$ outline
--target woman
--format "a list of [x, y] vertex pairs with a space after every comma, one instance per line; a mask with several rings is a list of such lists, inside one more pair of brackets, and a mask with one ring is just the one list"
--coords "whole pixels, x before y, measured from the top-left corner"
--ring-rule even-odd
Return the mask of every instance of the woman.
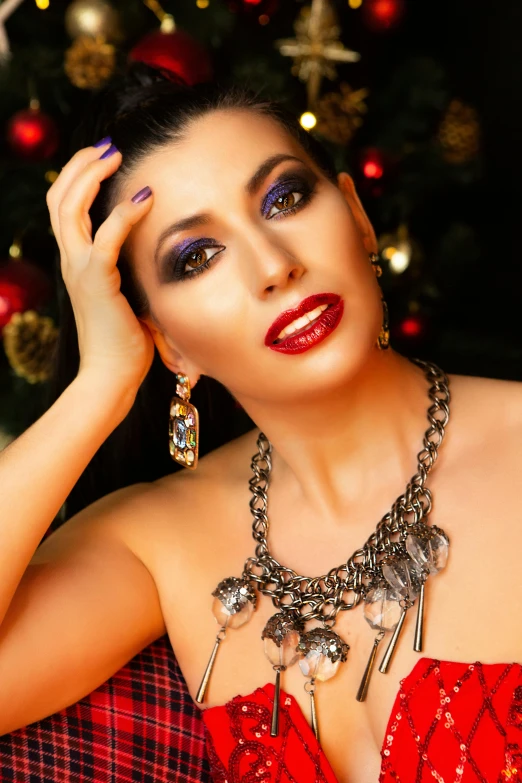
[[[78, 335], [79, 364], [49, 411], [1, 454], [0, 475], [10, 514], [3, 524], [0, 671], [10, 687], [0, 687], [0, 735], [48, 715], [91, 692], [152, 641], [167, 632], [193, 701], [202, 707], [214, 780], [385, 781], [518, 779], [522, 641], [518, 627], [520, 525], [516, 489], [521, 458], [522, 400], [520, 383], [446, 374], [438, 367], [401, 356], [388, 343], [386, 312], [376, 274], [376, 238], [347, 173], [336, 174], [323, 150], [285, 112], [246, 93], [207, 86], [189, 89], [138, 67], [143, 86], [105, 95], [104, 112], [81, 127], [92, 135], [66, 165], [49, 191], [48, 203]], [[81, 510], [37, 547], [49, 524], [98, 450], [138, 407], [137, 415], [161, 416], [177, 471], [110, 491]], [[209, 377], [223, 386], [249, 417], [253, 426], [234, 438], [226, 404], [213, 410], [228, 439], [198, 458], [196, 388]], [[176, 383], [173, 406], [152, 411], [141, 396], [155, 353]], [[101, 464], [109, 472], [134, 444], [122, 435], [119, 454]], [[379, 652], [371, 677], [361, 684], [371, 650]], [[48, 663], [62, 651], [59, 679], [48, 674]], [[277, 606], [295, 626], [269, 623]], [[281, 704], [274, 706], [276, 667], [281, 677]], [[62, 358], [75, 339], [63, 333]], [[425, 628], [414, 621], [424, 601]], [[401, 629], [396, 645], [389, 646], [392, 630]], [[213, 671], [206, 667], [214, 644]], [[414, 559], [413, 530], [420, 550]], [[306, 582], [305, 575], [330, 577]], [[29, 689], [34, 699], [17, 698]]]

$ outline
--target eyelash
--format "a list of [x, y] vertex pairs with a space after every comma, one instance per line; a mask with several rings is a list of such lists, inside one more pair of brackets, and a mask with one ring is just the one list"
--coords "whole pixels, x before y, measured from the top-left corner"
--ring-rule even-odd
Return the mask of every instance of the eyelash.
[[[292, 188], [275, 197], [270, 205], [270, 211], [278, 200], [294, 193], [298, 193], [303, 197], [293, 206], [280, 211], [268, 219], [280, 219], [279, 216], [287, 216], [296, 212], [308, 203], [311, 199], [315, 192], [315, 187], [304, 182], [294, 183], [288, 181], [287, 186]], [[219, 255], [222, 250], [218, 250], [213, 256], [204, 263], [189, 272], [184, 271], [188, 258], [195, 253], [212, 246], [201, 245], [184, 252], [178, 257], [174, 272], [175, 279], [179, 281], [184, 281], [204, 272], [211, 264], [215, 256]]]

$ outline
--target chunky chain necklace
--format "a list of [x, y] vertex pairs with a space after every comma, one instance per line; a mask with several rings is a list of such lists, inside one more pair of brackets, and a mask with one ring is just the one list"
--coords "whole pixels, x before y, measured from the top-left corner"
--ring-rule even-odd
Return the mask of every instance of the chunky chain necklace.
[[[246, 560], [241, 578], [228, 577], [220, 582], [214, 591], [213, 611], [220, 627], [196, 700], [202, 704], [217, 653], [228, 629], [239, 627], [249, 620], [257, 604], [257, 592], [270, 596], [278, 612], [269, 619], [262, 633], [266, 654], [277, 674], [271, 731], [272, 737], [278, 734], [280, 673], [297, 661], [307, 680], [304, 687], [310, 696], [312, 725], [319, 740], [315, 703], [316, 682], [328, 679], [335, 674], [340, 663], [346, 661], [349, 647], [332, 629], [339, 612], [354, 608], [363, 600], [365, 618], [377, 633], [356, 699], [365, 700], [378, 646], [388, 631], [393, 633], [378, 670], [383, 673], [387, 672], [407, 611], [417, 602], [418, 606], [414, 642], [414, 651], [422, 651], [425, 587], [428, 576], [441, 570], [446, 564], [450, 540], [441, 528], [426, 523], [432, 507], [432, 494], [424, 484], [437, 458], [449, 417], [449, 379], [435, 363], [412, 358], [412, 362], [423, 368], [430, 385], [428, 393], [431, 404], [427, 412], [429, 426], [423, 438], [423, 449], [417, 454], [418, 469], [408, 483], [404, 494], [400, 495], [361, 548], [355, 551], [347, 561], [318, 577], [302, 576], [280, 563], [271, 555], [268, 544], [267, 492], [272, 466], [271, 456], [272, 446], [262, 432], [257, 439], [258, 453], [253, 456], [251, 465], [253, 474], [249, 484], [253, 496], [249, 504], [253, 517], [253, 537], [256, 542], [255, 555]], [[305, 623], [315, 621], [315, 627], [305, 632]]]

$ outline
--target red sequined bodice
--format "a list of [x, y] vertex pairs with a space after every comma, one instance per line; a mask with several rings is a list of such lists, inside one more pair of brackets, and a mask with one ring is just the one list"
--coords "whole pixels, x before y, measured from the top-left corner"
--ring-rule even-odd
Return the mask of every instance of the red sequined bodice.
[[[476, 783], [522, 783], [522, 665], [518, 663], [472, 664], [438, 660], [424, 657], [419, 659], [410, 674], [402, 680], [389, 718], [381, 752], [382, 761], [379, 783]], [[208, 754], [214, 780], [219, 783], [337, 783], [336, 777], [311, 728], [294, 698], [282, 691], [279, 737], [270, 737], [270, 718], [275, 686], [271, 683], [246, 696], [237, 696], [225, 705], [203, 710]]]

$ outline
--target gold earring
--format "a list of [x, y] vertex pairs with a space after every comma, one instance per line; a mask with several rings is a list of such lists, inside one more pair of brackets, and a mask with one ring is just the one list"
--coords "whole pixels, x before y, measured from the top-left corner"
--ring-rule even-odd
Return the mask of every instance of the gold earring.
[[186, 375], [178, 374], [176, 385], [176, 394], [171, 398], [169, 424], [169, 450], [172, 457], [176, 462], [187, 468], [195, 469], [198, 461], [199, 445], [199, 418], [197, 409], [189, 400], [191, 391], [189, 379]]
[[[387, 304], [382, 295], [381, 297], [383, 312], [383, 321], [379, 335], [376, 344], [380, 350], [385, 350], [389, 348], [389, 340], [390, 336], [389, 325], [389, 314]], [[379, 263], [379, 256], [372, 252], [369, 257], [371, 263], [378, 278], [382, 276], [382, 269]]]

